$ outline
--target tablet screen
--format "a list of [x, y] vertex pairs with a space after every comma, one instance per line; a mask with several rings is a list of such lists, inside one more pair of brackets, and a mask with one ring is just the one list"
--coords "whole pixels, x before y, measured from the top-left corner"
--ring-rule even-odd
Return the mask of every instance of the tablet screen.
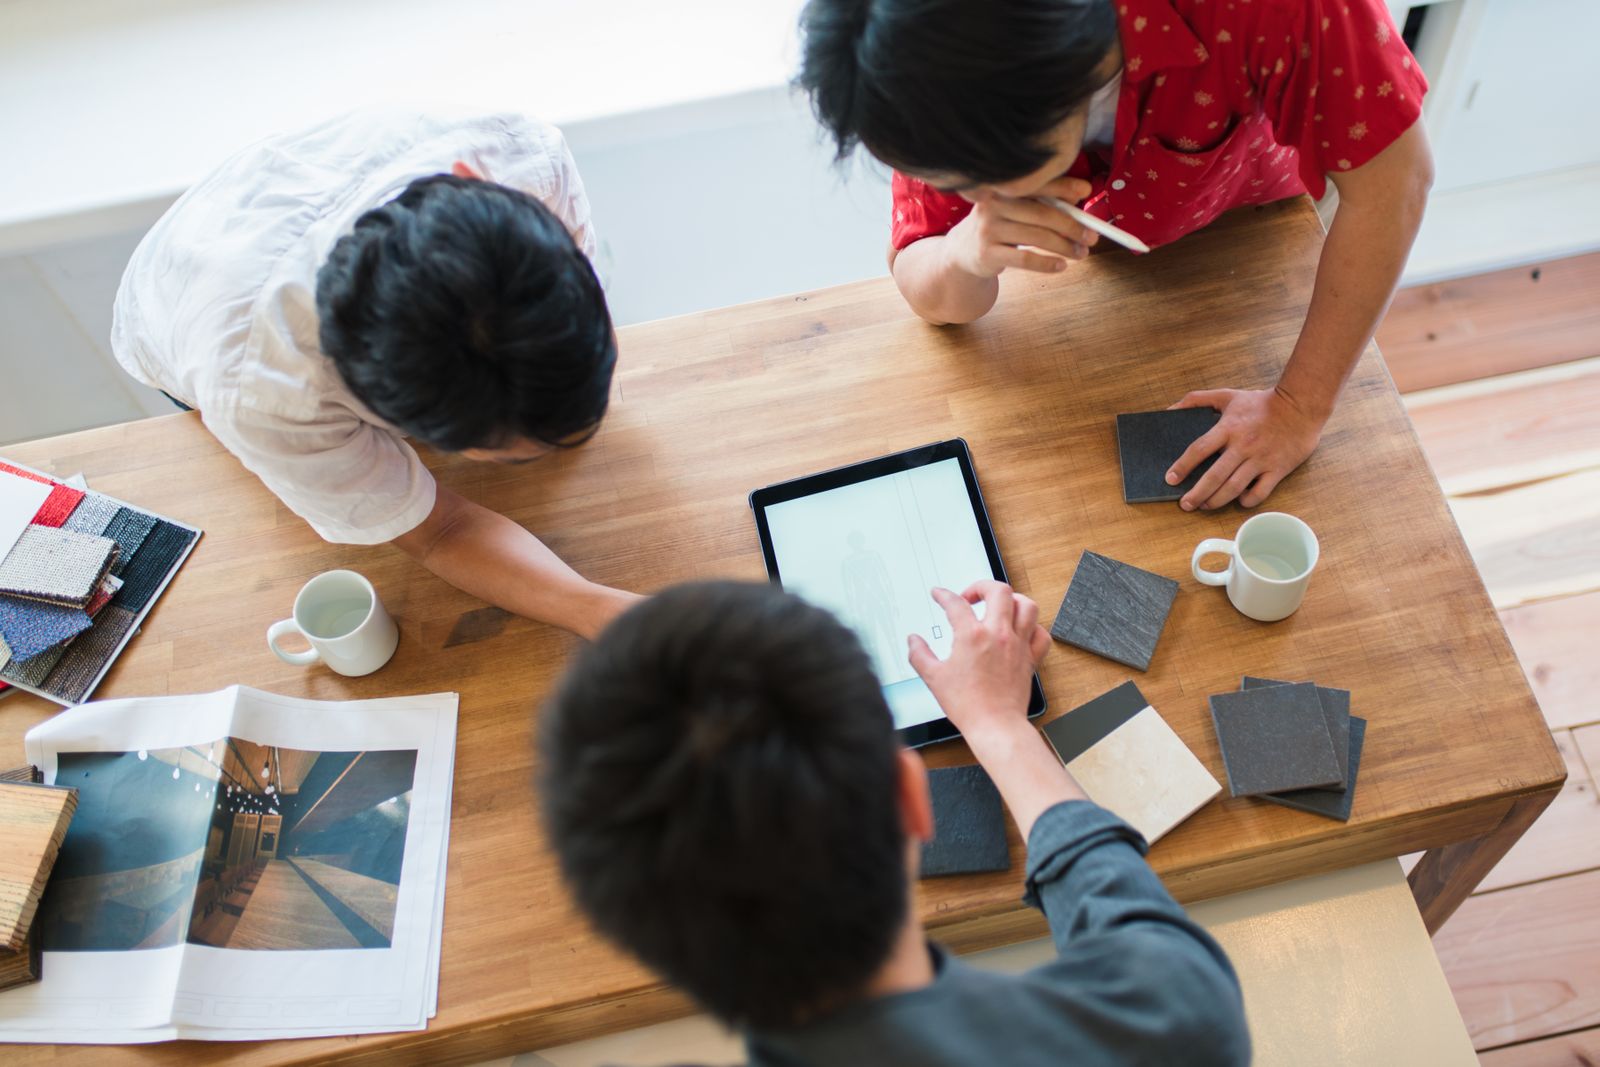
[[958, 460], [950, 458], [766, 506], [765, 515], [783, 588], [835, 613], [858, 634], [873, 663], [898, 729], [923, 724], [944, 717], [933, 696], [908, 663], [907, 635], [920, 633], [940, 659], [950, 655], [951, 637], [949, 620], [929, 594], [935, 585], [959, 592], [974, 582], [994, 576]]

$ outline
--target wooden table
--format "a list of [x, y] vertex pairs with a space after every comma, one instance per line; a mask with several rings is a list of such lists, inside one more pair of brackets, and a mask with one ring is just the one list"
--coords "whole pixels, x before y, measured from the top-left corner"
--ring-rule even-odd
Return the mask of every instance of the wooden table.
[[[1281, 624], [1254, 624], [1188, 575], [1189, 552], [1202, 537], [1231, 536], [1246, 513], [1186, 514], [1175, 506], [1122, 503], [1113, 415], [1163, 407], [1195, 387], [1270, 384], [1294, 342], [1309, 297], [1322, 230], [1305, 200], [1241, 211], [1149, 258], [1101, 255], [1057, 278], [1007, 275], [999, 308], [973, 327], [935, 329], [913, 318], [885, 279], [625, 329], [613, 415], [593, 443], [524, 468], [429, 457], [441, 480], [536, 530], [565, 558], [594, 579], [647, 591], [690, 578], [764, 576], [745, 494], [759, 485], [957, 434], [969, 441], [1012, 579], [1052, 613], [1086, 547], [1181, 580], [1182, 588], [1142, 690], [1220, 780], [1224, 774], [1205, 699], [1250, 673], [1346, 686], [1369, 725], [1353, 818], [1347, 825], [1249, 799], [1216, 801], [1159, 843], [1150, 858], [1173, 892], [1186, 902], [1428, 848], [1411, 881], [1429, 928], [1437, 928], [1558, 791], [1565, 770], [1375, 349], [1365, 354], [1315, 456], [1277, 491], [1270, 504], [1306, 518], [1320, 536], [1324, 556], [1301, 611]], [[534, 717], [575, 639], [472, 601], [390, 549], [325, 545], [212, 440], [194, 415], [178, 415], [7, 448], [5, 454], [64, 476], [82, 469], [95, 487], [204, 527], [207, 535], [98, 695], [204, 691], [239, 682], [298, 696], [338, 699], [458, 689], [461, 709], [438, 1018], [425, 1033], [248, 1045], [179, 1043], [150, 1049], [5, 1049], [8, 1063], [127, 1064], [202, 1060], [244, 1064], [469, 1062], [659, 1020], [687, 1011], [686, 1001], [597, 940], [570, 908], [540, 826], [532, 789]], [[373, 579], [404, 633], [395, 662], [361, 680], [281, 664], [262, 637], [313, 573], [351, 565]], [[964, 951], [1042, 934], [1041, 919], [1019, 903], [1021, 847], [1013, 832], [1013, 871], [924, 884], [918, 910], [939, 938]], [[1060, 645], [1040, 670], [1053, 716], [1101, 693], [1133, 672]], [[0, 762], [21, 760], [21, 734], [54, 708], [25, 694], [0, 703]], [[955, 742], [927, 752], [934, 766], [971, 760]]]

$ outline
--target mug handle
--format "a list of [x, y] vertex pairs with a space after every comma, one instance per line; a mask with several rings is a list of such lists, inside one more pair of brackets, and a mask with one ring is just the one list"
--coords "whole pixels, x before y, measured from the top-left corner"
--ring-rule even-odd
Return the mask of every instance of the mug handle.
[[279, 621], [267, 629], [267, 642], [272, 651], [283, 661], [292, 665], [308, 665], [317, 661], [320, 657], [319, 652], [314, 646], [303, 652], [294, 652], [286, 651], [277, 645], [278, 639], [290, 633], [301, 633], [293, 618]]
[[[1226, 539], [1208, 538], [1198, 545], [1193, 554], [1191, 564], [1193, 575], [1198, 582], [1209, 586], [1226, 586], [1232, 571], [1235, 542]], [[1200, 562], [1203, 557], [1215, 553], [1225, 554], [1229, 556], [1229, 565], [1224, 570], [1215, 572], [1201, 569]]]

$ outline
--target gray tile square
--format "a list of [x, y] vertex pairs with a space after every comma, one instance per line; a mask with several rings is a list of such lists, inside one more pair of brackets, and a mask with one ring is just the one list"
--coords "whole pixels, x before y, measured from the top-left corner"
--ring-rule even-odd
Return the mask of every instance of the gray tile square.
[[920, 877], [1009, 870], [1011, 866], [1001, 799], [995, 786], [980, 766], [970, 765], [929, 771], [929, 784], [935, 824], [935, 838], [923, 846]]
[[1252, 689], [1210, 696], [1210, 707], [1232, 796], [1243, 796], [1340, 785], [1343, 781], [1315, 685], [1309, 683]]
[[1367, 722], [1359, 717], [1351, 716], [1348, 723], [1347, 787], [1342, 790], [1311, 788], [1287, 791], [1275, 794], [1261, 794], [1260, 799], [1342, 821], [1348, 821], [1352, 812], [1357, 778]]
[[[1317, 694], [1328, 726], [1330, 738], [1340, 765], [1341, 773], [1344, 783], [1349, 783], [1350, 719], [1350, 691], [1328, 687], [1316, 686]], [[1294, 683], [1245, 675], [1241, 685], [1242, 689], [1260, 688]], [[1342, 792], [1346, 785], [1342, 784], [1334, 789]]]
[[1166, 472], [1191, 444], [1215, 426], [1222, 414], [1211, 408], [1188, 408], [1117, 415], [1117, 431], [1125, 502], [1134, 503], [1178, 500], [1194, 486], [1215, 460], [1215, 455], [1204, 460], [1178, 485], [1168, 485], [1165, 480]]
[[1142, 671], [1147, 670], [1179, 587], [1178, 582], [1090, 551], [1084, 551], [1051, 629], [1053, 638]]

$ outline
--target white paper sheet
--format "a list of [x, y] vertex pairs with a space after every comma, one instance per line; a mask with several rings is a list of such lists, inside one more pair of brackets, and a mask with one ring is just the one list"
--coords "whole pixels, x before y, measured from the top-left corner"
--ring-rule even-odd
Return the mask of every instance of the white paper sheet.
[[5, 558], [52, 491], [51, 485], [30, 480], [5, 472], [0, 472], [0, 559]]
[[[117, 777], [119, 784], [137, 780], [141, 796], [169, 795], [148, 784], [152, 774], [163, 781], [168, 763], [134, 765], [133, 758], [173, 758], [174, 796], [200, 806], [187, 816], [238, 827], [222, 807], [229, 747], [268, 746], [282, 761], [285, 753], [311, 768], [300, 782], [310, 782], [324, 757], [332, 761], [326, 773], [339, 775], [316, 803], [333, 796], [348, 773], [353, 784], [324, 812], [323, 825], [344, 826], [332, 811], [360, 803], [359, 815], [390, 805], [388, 820], [404, 819], [403, 849], [387, 947], [216, 948], [194, 941], [189, 903], [179, 903], [182, 942], [170, 947], [53, 951], [49, 897], [41, 909], [45, 980], [0, 995], [0, 1041], [122, 1043], [185, 1039], [242, 1040], [424, 1029], [436, 1006], [457, 704], [455, 693], [339, 703], [297, 700], [238, 686], [212, 694], [111, 701], [72, 708], [27, 734], [28, 759], [45, 772], [46, 781], [80, 788], [79, 811], [120, 833], [127, 816], [96, 816], [96, 805], [138, 803], [138, 797], [111, 797], [104, 782], [121, 768], [141, 775]], [[404, 817], [397, 795], [374, 804], [369, 797], [350, 800], [357, 765], [399, 767], [411, 752], [415, 760]], [[294, 848], [295, 832], [286, 819], [306, 820], [317, 787], [286, 803], [275, 841]], [[76, 816], [58, 862], [82, 866], [89, 852], [72, 857]], [[314, 860], [296, 853], [277, 857], [279, 877], [290, 878], [285, 868]], [[171, 867], [165, 862], [146, 868], [112, 868], [106, 878]], [[97, 922], [117, 904], [113, 900], [92, 914]], [[211, 860], [209, 838], [197, 844]], [[293, 927], [293, 937], [317, 937]], [[153, 813], [164, 806], [145, 800]], [[360, 754], [339, 772], [342, 760]], [[93, 753], [125, 754], [94, 759]]]

